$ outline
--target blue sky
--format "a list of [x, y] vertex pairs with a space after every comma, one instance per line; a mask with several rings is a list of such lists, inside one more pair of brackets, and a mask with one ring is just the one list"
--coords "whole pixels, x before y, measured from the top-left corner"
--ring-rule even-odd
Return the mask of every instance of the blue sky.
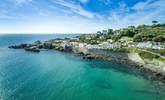
[[95, 31], [111, 28], [115, 29], [117, 28], [126, 27], [130, 25], [151, 24], [151, 20], [157, 20], [161, 23], [165, 23], [165, 0], [0, 0], [0, 33], [80, 33], [97, 32]]

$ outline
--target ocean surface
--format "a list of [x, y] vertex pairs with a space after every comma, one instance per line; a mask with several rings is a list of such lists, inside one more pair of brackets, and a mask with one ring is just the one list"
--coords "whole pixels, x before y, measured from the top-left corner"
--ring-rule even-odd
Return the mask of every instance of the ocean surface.
[[165, 100], [165, 89], [164, 85], [159, 82], [155, 81], [151, 81], [146, 79], [140, 74], [135, 74], [127, 68], [127, 65], [115, 64], [108, 62], [96, 60], [84, 60], [80, 57], [74, 56], [74, 54], [60, 52], [52, 50], [48, 51], [43, 51], [39, 53], [27, 52], [23, 50], [16, 50], [6, 48], [10, 45], [24, 43], [29, 43], [33, 42], [37, 40], [45, 40], [57, 37], [71, 37], [74, 35], [0, 35], [0, 100]]

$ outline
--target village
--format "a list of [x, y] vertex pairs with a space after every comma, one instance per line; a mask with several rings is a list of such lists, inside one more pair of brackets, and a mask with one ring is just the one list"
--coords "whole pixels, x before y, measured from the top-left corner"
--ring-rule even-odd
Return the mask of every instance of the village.
[[110, 39], [105, 42], [99, 43], [101, 44], [94, 45], [88, 44], [86, 47], [89, 49], [112, 49], [126, 47], [132, 47], [146, 49], [151, 49], [160, 50], [165, 49], [165, 46], [160, 44], [161, 43], [151, 42], [153, 41], [143, 42], [137, 42], [129, 41], [125, 42], [127, 41], [117, 42], [112, 42], [114, 41]]

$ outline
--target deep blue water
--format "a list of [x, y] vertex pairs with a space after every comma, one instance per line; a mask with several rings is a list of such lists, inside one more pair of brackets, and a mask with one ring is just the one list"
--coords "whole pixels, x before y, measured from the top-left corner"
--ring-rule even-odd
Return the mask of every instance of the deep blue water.
[[50, 39], [56, 37], [72, 37], [72, 35], [0, 35], [0, 100], [165, 100], [165, 89], [164, 85], [159, 82], [147, 80], [143, 76], [132, 74], [130, 70], [125, 65], [113, 64], [109, 62], [94, 60], [84, 60], [79, 57], [77, 57], [72, 54], [55, 51], [44, 51], [37, 53], [28, 52], [21, 50], [8, 49], [7, 46], [14, 44], [25, 43], [29, 43], [33, 42], [37, 40], [45, 40]]

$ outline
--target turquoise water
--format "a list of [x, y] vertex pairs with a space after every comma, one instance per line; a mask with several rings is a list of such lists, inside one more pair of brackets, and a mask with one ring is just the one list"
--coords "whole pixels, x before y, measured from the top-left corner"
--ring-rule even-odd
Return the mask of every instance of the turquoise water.
[[165, 100], [165, 86], [157, 82], [153, 82], [144, 78], [140, 75], [134, 74], [124, 65], [113, 64], [109, 62], [94, 60], [90, 61], [88, 60], [84, 60], [79, 57], [77, 57], [72, 54], [55, 51], [44, 51], [37, 53], [26, 52], [23, 50], [18, 50], [8, 49], [7, 46], [12, 44], [27, 43], [40, 39], [44, 40], [49, 39], [55, 37], [62, 37], [65, 35], [0, 35], [0, 100]]

